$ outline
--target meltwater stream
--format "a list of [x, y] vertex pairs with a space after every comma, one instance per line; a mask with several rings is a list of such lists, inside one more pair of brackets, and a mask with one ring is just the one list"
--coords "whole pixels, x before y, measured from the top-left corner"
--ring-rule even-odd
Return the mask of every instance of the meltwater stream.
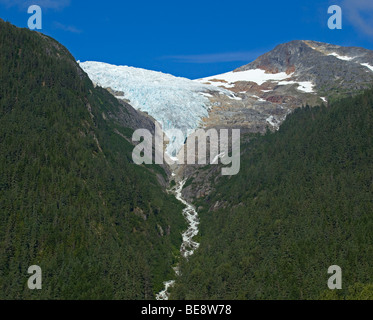
[[[185, 258], [187, 258], [193, 254], [195, 250], [199, 247], [199, 243], [193, 241], [193, 237], [197, 235], [199, 231], [198, 229], [199, 221], [197, 212], [194, 207], [182, 198], [182, 190], [187, 180], [184, 180], [180, 182], [173, 188], [170, 191], [174, 193], [176, 198], [186, 206], [182, 213], [188, 223], [188, 228], [182, 235], [182, 243], [180, 249], [181, 255]], [[172, 280], [164, 282], [165, 289], [156, 295], [156, 300], [168, 300], [169, 296], [168, 289], [175, 284], [175, 280]], [[179, 271], [178, 266], [174, 268], [176, 276], [179, 276]]]

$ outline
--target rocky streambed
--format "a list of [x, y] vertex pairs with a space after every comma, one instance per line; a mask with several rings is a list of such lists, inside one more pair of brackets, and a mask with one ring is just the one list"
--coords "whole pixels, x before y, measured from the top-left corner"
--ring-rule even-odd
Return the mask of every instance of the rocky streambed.
[[[172, 192], [176, 198], [186, 206], [183, 210], [182, 213], [188, 223], [188, 227], [186, 231], [182, 234], [182, 243], [180, 249], [181, 254], [183, 258], [187, 258], [192, 255], [199, 246], [199, 244], [192, 239], [198, 234], [199, 219], [198, 214], [194, 206], [185, 200], [182, 195], [182, 191], [185, 184], [186, 180], [177, 182], [179, 183], [168, 191]], [[169, 289], [175, 284], [175, 280], [171, 280], [164, 282], [165, 288], [155, 296], [157, 300], [168, 300], [169, 296]], [[179, 276], [180, 274], [179, 268], [177, 266], [174, 268], [175, 272], [175, 276]]]

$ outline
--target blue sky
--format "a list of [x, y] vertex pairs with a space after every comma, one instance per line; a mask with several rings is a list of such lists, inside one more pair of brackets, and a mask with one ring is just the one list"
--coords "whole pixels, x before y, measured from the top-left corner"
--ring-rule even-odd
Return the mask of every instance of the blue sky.
[[[0, 0], [0, 17], [20, 27], [26, 27], [29, 16], [27, 9], [30, 4], [40, 5], [43, 11], [43, 27], [42, 32], [53, 37], [67, 47], [77, 60], [85, 61], [90, 60], [106, 62], [119, 65], [126, 65], [160, 71], [190, 78], [198, 78], [226, 72], [247, 63], [281, 43], [297, 39], [313, 40], [348, 46], [360, 46], [373, 50], [373, 0], [301, 0], [277, 1], [225, 0], [190, 0], [186, 1], [168, 0], [151, 1], [75, 0]], [[331, 30], [327, 27], [328, 15], [328, 7], [333, 4], [340, 5], [343, 11], [343, 30]]]

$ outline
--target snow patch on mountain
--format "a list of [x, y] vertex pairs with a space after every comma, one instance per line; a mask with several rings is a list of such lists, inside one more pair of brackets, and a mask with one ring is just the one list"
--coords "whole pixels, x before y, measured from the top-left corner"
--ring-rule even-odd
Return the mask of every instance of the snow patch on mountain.
[[366, 67], [372, 71], [373, 71], [373, 66], [367, 63], [361, 63], [361, 65]]
[[333, 56], [341, 60], [348, 61], [350, 61], [356, 58], [357, 57], [342, 56], [334, 52], [327, 55], [329, 56]]
[[201, 83], [205, 83], [217, 86], [221, 86], [229, 89], [230, 88], [234, 87], [234, 83], [241, 81], [254, 82], [261, 85], [267, 81], [277, 81], [284, 80], [292, 76], [284, 72], [276, 73], [274, 74], [266, 73], [265, 70], [259, 69], [252, 69], [250, 70], [224, 73], [224, 74], [217, 75], [195, 80]]
[[314, 85], [312, 82], [308, 81], [302, 81], [298, 82], [294, 81], [281, 81], [277, 84], [280, 85], [297, 84], [298, 84], [297, 90], [307, 93], [314, 93]]
[[[334, 56], [339, 59], [342, 60], [346, 61], [350, 61], [355, 59], [358, 57], [351, 57], [338, 55], [337, 53], [331, 53], [327, 55], [332, 56]], [[368, 63], [359, 63], [363, 66], [366, 67], [372, 71], [373, 71], [373, 66]]]
[[266, 122], [270, 124], [272, 126], [277, 130], [279, 129], [279, 123], [277, 119], [273, 116], [272, 115], [266, 119]]
[[[246, 71], [231, 72], [209, 77], [196, 80], [197, 81], [205, 84], [209, 84], [229, 89], [234, 87], [236, 82], [243, 81], [250, 82], [254, 82], [260, 85], [268, 81], [278, 82], [278, 85], [298, 84], [297, 90], [307, 93], [314, 93], [314, 84], [309, 81], [301, 81], [301, 82], [286, 80], [291, 78], [294, 74], [288, 74], [284, 72], [281, 72], [273, 74], [266, 73], [265, 70], [259, 69], [244, 70]], [[264, 92], [269, 92], [273, 90], [261, 90]]]

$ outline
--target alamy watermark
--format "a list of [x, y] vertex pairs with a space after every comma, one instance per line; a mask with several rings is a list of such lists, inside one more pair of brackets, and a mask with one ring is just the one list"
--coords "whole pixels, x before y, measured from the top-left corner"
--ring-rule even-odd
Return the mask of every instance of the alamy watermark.
[[342, 289], [342, 268], [337, 265], [333, 265], [328, 268], [328, 274], [332, 274], [332, 275], [328, 280], [328, 288], [332, 290], [339, 289], [339, 290]]
[[36, 265], [35, 265], [28, 267], [28, 274], [32, 274], [32, 275], [28, 280], [28, 288], [31, 290], [36, 290], [34, 289], [41, 290], [42, 288], [42, 271], [40, 267]]
[[342, 29], [342, 10], [340, 6], [336, 5], [333, 5], [328, 8], [328, 14], [332, 14], [332, 15], [328, 20], [328, 28], [332, 30], [337, 29]]
[[[198, 158], [197, 164], [203, 165], [208, 163], [214, 165], [219, 164], [219, 158], [223, 165], [232, 166], [222, 168], [222, 175], [236, 175], [240, 169], [240, 129], [231, 129], [231, 139], [229, 139], [229, 129], [223, 129], [217, 130], [212, 128], [207, 130], [200, 129], [189, 131], [185, 143], [185, 136], [182, 130], [176, 129], [162, 130], [162, 126], [159, 122], [155, 122], [155, 137], [148, 129], [139, 129], [134, 132], [132, 138], [132, 142], [140, 142], [135, 147], [132, 153], [133, 162], [139, 165], [144, 164], [175, 164], [173, 163], [193, 165], [196, 164], [196, 158]], [[164, 146], [166, 142], [171, 143], [171, 148], [168, 148], [168, 152], [164, 153]], [[208, 158], [207, 152], [208, 148], [210, 153]], [[198, 148], [196, 148], [196, 141], [198, 141]], [[155, 152], [153, 156], [153, 148]]]
[[32, 14], [33, 15], [29, 17], [28, 22], [28, 27], [30, 30], [34, 30], [36, 29], [41, 30], [42, 28], [42, 10], [40, 6], [36, 5], [30, 5], [27, 11], [28, 14]]

